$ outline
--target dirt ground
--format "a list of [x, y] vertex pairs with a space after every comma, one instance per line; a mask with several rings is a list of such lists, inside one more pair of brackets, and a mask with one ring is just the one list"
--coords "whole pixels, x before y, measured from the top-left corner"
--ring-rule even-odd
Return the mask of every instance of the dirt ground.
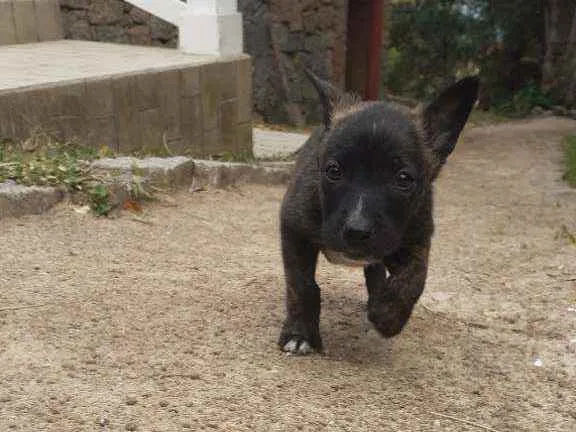
[[126, 214], [117, 219], [96, 219], [64, 204], [45, 215], [0, 221], [2, 236], [0, 248], [0, 431], [171, 431], [194, 430], [249, 431], [576, 431], [576, 247], [565, 232], [576, 233], [576, 193], [561, 181], [560, 137], [576, 130], [576, 121], [546, 119], [467, 130], [437, 185], [436, 224], [428, 286], [407, 328], [399, 337], [386, 342], [367, 326], [361, 310], [366, 299], [361, 270], [331, 266], [322, 259], [317, 280], [323, 289], [322, 331], [327, 353], [299, 359], [282, 354], [275, 345], [283, 314], [283, 282], [277, 227], [282, 188], [244, 187], [235, 190], [177, 194], [172, 201], [150, 205], [146, 224]]

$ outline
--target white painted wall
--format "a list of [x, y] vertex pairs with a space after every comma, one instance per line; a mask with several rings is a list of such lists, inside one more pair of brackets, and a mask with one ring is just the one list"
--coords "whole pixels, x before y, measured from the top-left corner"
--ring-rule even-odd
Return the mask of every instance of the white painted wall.
[[237, 10], [237, 0], [188, 0], [186, 4], [178, 0], [127, 0], [129, 3], [179, 27], [179, 49], [184, 52], [192, 54], [212, 55], [221, 56], [236, 55], [243, 52], [243, 39], [242, 16]]

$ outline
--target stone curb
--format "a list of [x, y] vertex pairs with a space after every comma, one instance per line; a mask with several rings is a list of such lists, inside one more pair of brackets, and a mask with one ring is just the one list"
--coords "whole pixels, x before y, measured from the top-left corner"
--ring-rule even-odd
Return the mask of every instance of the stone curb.
[[[192, 192], [210, 188], [225, 188], [242, 184], [283, 185], [288, 184], [294, 164], [290, 162], [264, 162], [260, 164], [251, 164], [192, 159], [184, 157], [158, 158], [158, 157], [139, 159], [131, 157], [109, 158], [96, 160], [92, 164], [95, 173], [101, 176], [102, 182], [108, 186], [111, 194], [110, 200], [113, 207], [118, 207], [139, 193], [133, 190], [136, 184], [145, 192], [152, 192], [156, 189], [174, 190], [186, 187]], [[12, 182], [0, 183], [0, 218], [11, 217], [18, 217], [29, 214], [40, 214], [48, 210], [61, 201], [67, 195], [59, 188], [18, 185]], [[75, 202], [74, 196], [70, 196], [71, 201]]]
[[20, 217], [25, 215], [45, 213], [64, 198], [64, 194], [61, 190], [51, 187], [27, 186], [20, 185], [10, 182], [0, 183], [0, 219], [10, 217]]
[[192, 185], [191, 184], [190, 191], [200, 190], [206, 187], [223, 188], [235, 185], [246, 184], [277, 185], [283, 185], [288, 183], [292, 172], [293, 163], [285, 162], [270, 163], [259, 165], [239, 163], [204, 160], [195, 160], [195, 167]]
[[293, 166], [292, 162], [266, 162], [259, 164], [252, 164], [193, 159], [182, 157], [159, 158], [157, 157], [140, 159], [128, 157], [114, 158], [109, 158], [93, 161], [92, 166], [97, 173], [106, 174], [105, 180], [117, 194], [123, 195], [121, 189], [137, 181], [143, 186], [164, 189], [176, 189], [188, 185], [192, 191], [208, 187], [225, 188], [233, 185], [246, 184], [279, 185], [286, 184], [289, 180]]
[[119, 176], [129, 181], [132, 176], [138, 176], [145, 179], [146, 184], [156, 188], [175, 188], [189, 184], [194, 174], [195, 163], [191, 158], [180, 156], [166, 158], [152, 157], [141, 159], [130, 157], [106, 158], [95, 160], [91, 165], [97, 174], [99, 172]]

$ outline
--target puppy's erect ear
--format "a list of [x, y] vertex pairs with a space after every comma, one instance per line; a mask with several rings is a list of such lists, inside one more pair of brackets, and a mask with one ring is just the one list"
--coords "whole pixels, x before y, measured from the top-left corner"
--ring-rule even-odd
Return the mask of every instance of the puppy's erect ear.
[[440, 163], [444, 163], [446, 159], [454, 149], [460, 134], [478, 97], [479, 81], [478, 77], [467, 77], [462, 79], [443, 91], [439, 96], [424, 109], [423, 116], [423, 125], [426, 142], [439, 157]]
[[340, 107], [351, 104], [358, 101], [357, 96], [345, 93], [336, 88], [328, 82], [319, 78], [308, 68], [304, 68], [305, 73], [315, 88], [319, 96], [323, 111], [323, 123], [326, 129], [328, 129], [332, 121], [333, 116], [336, 110]]

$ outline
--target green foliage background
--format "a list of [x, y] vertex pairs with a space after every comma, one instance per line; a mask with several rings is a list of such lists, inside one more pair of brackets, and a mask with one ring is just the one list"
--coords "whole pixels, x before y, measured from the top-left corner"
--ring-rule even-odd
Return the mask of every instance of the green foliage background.
[[427, 101], [442, 88], [464, 75], [479, 73], [483, 82], [483, 93], [481, 97], [481, 105], [508, 116], [524, 116], [535, 106], [549, 107], [555, 102], [541, 89], [543, 52], [545, 42], [544, 5], [542, 0], [398, 0], [393, 2], [390, 21], [389, 47], [383, 83], [386, 91]]

